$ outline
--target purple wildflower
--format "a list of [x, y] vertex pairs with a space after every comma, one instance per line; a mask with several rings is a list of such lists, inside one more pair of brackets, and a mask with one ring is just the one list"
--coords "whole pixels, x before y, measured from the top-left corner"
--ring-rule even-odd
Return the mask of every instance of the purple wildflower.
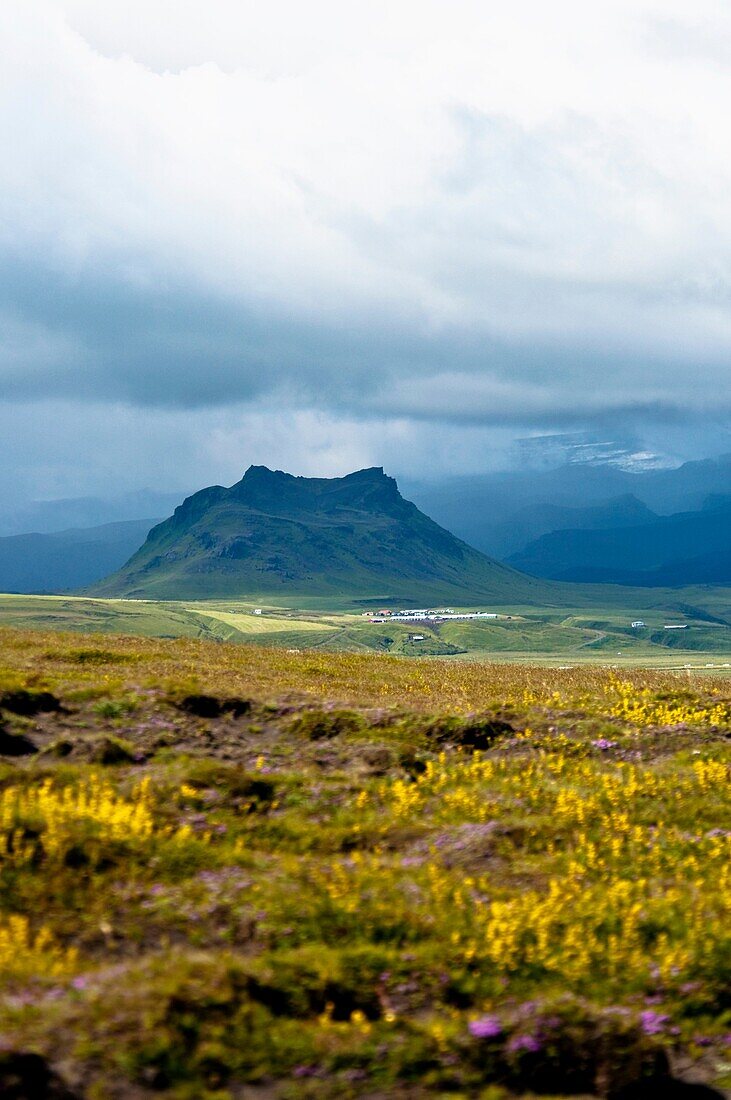
[[617, 746], [618, 742], [604, 738], [600, 738], [591, 742], [594, 747], [601, 750], [607, 750]]
[[537, 1053], [541, 1048], [541, 1044], [537, 1037], [530, 1034], [513, 1036], [508, 1045], [508, 1050], [512, 1053], [526, 1052], [531, 1053]]
[[502, 1026], [498, 1018], [492, 1015], [486, 1015], [470, 1022], [468, 1026], [469, 1033], [476, 1038], [494, 1038], [502, 1033]]
[[640, 1015], [640, 1025], [644, 1034], [649, 1036], [661, 1034], [665, 1029], [669, 1019], [668, 1015], [655, 1012], [651, 1010], [645, 1010]]

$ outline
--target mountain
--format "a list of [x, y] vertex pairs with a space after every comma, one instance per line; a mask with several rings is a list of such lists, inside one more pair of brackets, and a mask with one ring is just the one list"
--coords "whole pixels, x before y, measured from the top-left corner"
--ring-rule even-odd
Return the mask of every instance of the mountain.
[[559, 530], [542, 536], [508, 559], [514, 567], [540, 577], [580, 582], [651, 586], [673, 586], [697, 584], [731, 584], [731, 495], [715, 495], [707, 499], [702, 510], [655, 517], [638, 526], [623, 526], [608, 530]]
[[95, 528], [73, 529], [50, 534], [36, 533], [17, 535], [0, 538], [0, 592], [15, 593], [54, 593], [68, 591], [94, 583], [119, 567], [139, 545], [158, 519], [146, 519], [107, 524]]
[[[629, 471], [613, 465], [572, 462], [549, 469], [497, 471], [481, 475], [452, 476], [438, 481], [411, 481], [405, 483], [406, 491], [419, 507], [458, 536], [488, 554], [505, 560], [524, 546], [525, 542], [549, 531], [544, 525], [546, 508], [573, 509], [605, 508], [612, 501], [630, 496], [656, 513], [669, 514], [701, 509], [708, 495], [727, 493], [731, 482], [731, 454], [687, 463], [675, 468]], [[559, 523], [553, 530], [575, 526], [558, 517], [551, 521]]]
[[454, 537], [402, 497], [395, 481], [378, 468], [364, 469], [341, 478], [309, 479], [253, 465], [232, 488], [209, 487], [186, 499], [168, 519], [151, 530], [143, 547], [114, 575], [90, 590], [97, 595], [190, 599], [279, 592], [306, 595], [341, 595], [404, 602], [545, 602], [551, 587], [495, 562]]
[[544, 534], [559, 530], [592, 530], [644, 524], [657, 518], [656, 514], [632, 494], [623, 494], [603, 502], [585, 507], [570, 507], [550, 503], [530, 505], [518, 510], [505, 523], [495, 523], [491, 533], [491, 540], [499, 560], [508, 560], [509, 556]]
[[67, 533], [71, 529], [82, 529], [129, 521], [143, 522], [140, 517], [169, 515], [182, 499], [182, 493], [168, 493], [144, 489], [112, 497], [85, 497], [35, 501], [30, 501], [12, 506], [6, 505], [0, 510], [0, 536], [30, 533]]

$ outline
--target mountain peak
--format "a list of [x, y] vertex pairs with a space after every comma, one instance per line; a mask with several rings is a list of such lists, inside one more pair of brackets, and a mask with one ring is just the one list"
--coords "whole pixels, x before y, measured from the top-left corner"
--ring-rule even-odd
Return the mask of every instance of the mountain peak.
[[219, 598], [255, 593], [285, 591], [307, 595], [320, 594], [357, 595], [382, 598], [384, 594], [398, 592], [405, 599], [473, 601], [485, 597], [530, 601], [538, 584], [483, 556], [437, 525], [401, 496], [396, 482], [379, 467], [365, 468], [337, 478], [302, 478], [263, 466], [251, 466], [232, 488], [209, 487], [188, 498], [172, 517], [152, 530], [145, 544], [116, 575], [98, 587], [100, 592], [131, 595], [152, 594], [166, 598]]
[[399, 491], [395, 480], [385, 474], [382, 467], [365, 468], [337, 478], [313, 478], [295, 475], [263, 466], [250, 466], [240, 481], [226, 491], [235, 499], [261, 511], [286, 511], [294, 513], [318, 511], [331, 513], [341, 509], [390, 510], [407, 507]]
[[394, 480], [386, 475], [383, 467], [373, 467], [363, 468], [345, 475], [339, 478], [310, 478], [300, 475], [296, 475], [280, 470], [274, 470], [264, 465], [252, 465], [247, 468], [240, 483], [262, 480], [282, 480], [302, 482], [329, 482], [363, 480]]

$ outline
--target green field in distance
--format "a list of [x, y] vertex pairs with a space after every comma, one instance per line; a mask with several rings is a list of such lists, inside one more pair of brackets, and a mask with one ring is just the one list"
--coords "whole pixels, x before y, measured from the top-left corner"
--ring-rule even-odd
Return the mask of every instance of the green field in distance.
[[[596, 606], [465, 608], [455, 610], [488, 610], [498, 612], [498, 619], [436, 622], [370, 622], [364, 610], [374, 610], [377, 601], [303, 597], [286, 601], [263, 595], [245, 600], [185, 601], [152, 601], [69, 596], [0, 595], [0, 626], [123, 634], [153, 637], [187, 637], [298, 649], [388, 653], [396, 656], [452, 658], [458, 660], [490, 659], [562, 664], [587, 663], [668, 667], [731, 668], [731, 589], [680, 590], [663, 594], [655, 590], [606, 589], [593, 588]], [[619, 604], [619, 597], [637, 596], [636, 602]], [[636, 630], [630, 624], [639, 619], [647, 625]], [[608, 601], [604, 607], [598, 603], [602, 593]], [[686, 627], [681, 630], [667, 630], [669, 625]]]

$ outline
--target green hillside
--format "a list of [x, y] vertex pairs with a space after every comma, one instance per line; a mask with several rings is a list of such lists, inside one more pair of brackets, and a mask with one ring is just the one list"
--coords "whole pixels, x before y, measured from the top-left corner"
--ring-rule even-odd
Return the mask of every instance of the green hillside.
[[118, 572], [89, 590], [94, 595], [163, 599], [204, 599], [234, 597], [258, 592], [369, 597], [401, 603], [487, 600], [533, 604], [549, 600], [552, 585], [522, 575], [474, 550], [432, 521], [401, 496], [395, 481], [378, 468], [358, 471], [340, 479], [301, 478], [252, 466], [241, 481], [229, 489], [218, 486], [207, 488], [186, 499], [170, 518], [153, 529], [141, 549]]

